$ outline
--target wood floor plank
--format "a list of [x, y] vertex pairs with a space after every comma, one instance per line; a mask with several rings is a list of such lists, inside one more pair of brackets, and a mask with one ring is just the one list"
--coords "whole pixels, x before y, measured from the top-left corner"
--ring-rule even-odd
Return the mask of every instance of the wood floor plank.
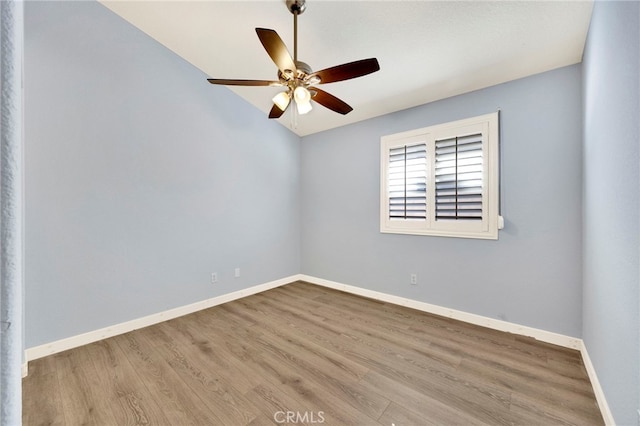
[[537, 398], [514, 392], [510, 409], [514, 413], [526, 420], [530, 421], [534, 421], [540, 424], [574, 425], [591, 424], [596, 424], [602, 422], [602, 418], [599, 412], [593, 408], [598, 407], [594, 400], [589, 406], [576, 406], [571, 404], [567, 404], [567, 400], [559, 398], [553, 401], [541, 401]]
[[254, 405], [260, 409], [262, 413], [271, 413], [271, 420], [275, 423], [277, 418], [279, 420], [278, 413], [297, 412], [304, 412], [310, 410], [309, 406], [276, 387], [266, 380], [264, 383], [258, 385], [253, 389], [246, 393], [245, 395]]
[[61, 385], [61, 396], [66, 422], [72, 424], [107, 424], [117, 422], [107, 403], [101, 397], [99, 375], [95, 368], [91, 359], [91, 354], [88, 347], [82, 347], [77, 350], [63, 352], [58, 358], [58, 381]]
[[146, 376], [145, 385], [161, 407], [166, 418], [173, 424], [182, 424], [201, 425], [214, 420], [221, 422], [214, 410], [207, 406], [208, 398], [193, 398], [191, 389], [174, 370], [168, 361], [163, 358], [161, 353], [157, 353], [154, 347], [147, 339], [145, 330], [139, 330], [114, 338], [121, 349], [128, 354], [128, 359], [138, 374]]
[[272, 419], [267, 416], [262, 415], [258, 417], [257, 417], [248, 424], [247, 426], [271, 426], [278, 425], [278, 423], [274, 422], [273, 419]]
[[297, 424], [360, 425], [565, 425], [603, 425], [603, 420], [579, 352], [524, 337], [485, 328], [399, 306], [301, 282], [297, 282], [135, 331], [31, 362], [30, 375], [23, 380], [23, 424], [162, 425], [215, 424], [234, 426], [280, 425], [287, 415]]
[[[362, 424], [367, 418], [369, 422], [373, 421], [367, 412], [358, 410], [333, 393], [337, 390], [335, 385], [328, 388], [326, 383], [320, 383], [317, 376], [310, 373], [306, 366], [294, 363], [285, 351], [270, 351], [255, 340], [260, 337], [248, 328], [240, 332], [240, 328], [229, 326], [234, 322], [232, 318], [228, 317], [229, 322], [223, 325], [213, 324], [207, 329], [207, 333], [217, 339], [225, 340], [229, 349], [250, 368], [258, 371], [260, 376], [264, 378], [273, 385], [285, 390], [303, 403], [306, 412], [324, 411], [325, 415], [337, 424]], [[249, 317], [248, 321], [253, 322]]]
[[[389, 407], [394, 407], [392, 412], [397, 412], [398, 409], [405, 409], [420, 416], [424, 423], [440, 425], [483, 426], [489, 425], [479, 420], [475, 416], [466, 414], [465, 411], [457, 410], [446, 404], [406, 385], [374, 371], [370, 371], [361, 381], [363, 385], [370, 386], [374, 390], [384, 389], [386, 395], [391, 395], [392, 401]], [[380, 417], [381, 423], [388, 422], [386, 423], [406, 424], [401, 420], [402, 416], [395, 418], [387, 408], [384, 416]]]
[[379, 394], [365, 389], [356, 380], [339, 373], [336, 368], [322, 368], [319, 358], [305, 354], [305, 357], [299, 356], [290, 350], [291, 346], [281, 342], [277, 346], [264, 339], [259, 338], [254, 341], [264, 351], [268, 351], [280, 361], [298, 369], [302, 371], [315, 382], [343, 401], [348, 403], [361, 412], [376, 420], [386, 408], [390, 401]]
[[189, 346], [183, 345], [172, 338], [173, 334], [167, 334], [159, 327], [151, 327], [142, 331], [151, 339], [158, 343], [156, 350], [160, 353], [175, 372], [189, 386], [192, 395], [197, 395], [197, 403], [207, 407], [212, 412], [216, 414], [211, 417], [219, 424], [247, 424], [255, 418], [258, 413], [249, 401], [230, 383], [225, 380], [218, 374], [219, 370], [214, 364], [200, 361]]
[[[392, 342], [382, 341], [380, 347], [387, 345], [395, 345], [396, 343], [394, 339], [394, 342]], [[425, 376], [425, 372], [423, 371], [418, 371], [414, 370], [411, 372], [416, 373], [420, 373]], [[349, 328], [353, 330], [353, 326], [351, 322], [350, 324], [349, 322], [350, 326]], [[397, 354], [394, 354], [394, 358], [398, 358]], [[467, 423], [469, 423], [469, 421], [467, 418]], [[407, 359], [406, 356], [405, 359]], [[426, 358], [429, 359], [429, 357]]]
[[208, 322], [219, 316], [218, 309], [209, 309], [205, 311], [196, 313], [158, 325], [157, 329], [165, 334], [162, 339], [171, 347], [172, 342], [164, 336], [168, 336], [175, 341], [174, 343], [182, 347], [193, 347], [190, 351], [190, 361], [202, 369], [213, 368], [219, 379], [231, 385], [241, 393], [248, 392], [263, 381], [257, 374], [237, 374], [238, 371], [246, 370], [246, 365], [228, 350], [224, 341], [218, 340], [206, 333]]
[[[390, 347], [370, 336], [366, 336], [352, 331], [349, 325], [331, 323], [327, 320], [318, 322], [318, 320], [305, 317], [302, 310], [295, 307], [278, 307], [280, 314], [295, 318], [303, 325], [302, 327], [307, 333], [323, 339], [322, 334], [327, 330], [334, 330], [335, 337], [324, 341], [347, 356], [371, 368], [410, 386], [418, 389], [437, 399], [443, 400], [459, 409], [474, 411], [476, 416], [484, 417], [488, 422], [496, 424], [510, 424], [517, 419], [508, 411], [509, 394], [487, 384], [459, 378], [454, 372], [421, 360], [416, 360], [412, 354]], [[394, 363], [388, 363], [391, 358]]]
[[[388, 425], [419, 426], [441, 426], [442, 424], [429, 417], [426, 417], [396, 403], [392, 402], [383, 414], [379, 420], [380, 423]], [[447, 423], [447, 425], [451, 425], [453, 423]]]
[[523, 394], [538, 398], [542, 401], [553, 400], [560, 397], [579, 402], [593, 401], [594, 395], [588, 383], [582, 380], [577, 380], [572, 377], [563, 377], [559, 375], [554, 375], [526, 365], [507, 365], [490, 360], [476, 357], [468, 357], [461, 364], [459, 371], [469, 373], [495, 385], [513, 391], [517, 391]]
[[29, 364], [29, 375], [23, 381], [22, 397], [23, 399], [23, 424], [36, 424], [43, 418], [47, 419], [49, 425], [62, 425], [66, 424], [63, 401], [59, 392], [60, 386], [58, 379], [57, 364], [53, 356], [49, 356], [35, 361]]
[[[170, 423], [156, 400], [156, 396], [149, 393], [145, 385], [143, 376], [139, 376], [129, 362], [126, 355], [116, 343], [114, 338], [110, 338], [87, 345], [77, 349], [86, 349], [90, 359], [95, 368], [98, 384], [92, 390], [96, 392], [95, 398], [101, 397], [111, 414], [115, 419], [115, 424], [131, 425], [166, 424]], [[72, 421], [68, 424], [83, 424], [80, 422]], [[97, 424], [109, 424], [107, 423], [93, 423]]]
[[[337, 302], [337, 296], [328, 299], [326, 293], [315, 299], [310, 303], [305, 304], [305, 309], [313, 309], [314, 313], [325, 320], [338, 321], [348, 324], [352, 330], [363, 331], [367, 333], [375, 333], [393, 346], [419, 352], [424, 356], [436, 362], [442, 362], [455, 367], [459, 364], [462, 358], [459, 354], [430, 345], [423, 337], [419, 337], [408, 331], [408, 326], [404, 327], [391, 321], [379, 321], [376, 314], [372, 314], [371, 306], [368, 299], [361, 299], [359, 303], [348, 302], [341, 304]], [[295, 303], [296, 299], [289, 294], [285, 293], [285, 288], [279, 298]], [[327, 301], [324, 303], [318, 302], [318, 300]]]
[[[306, 334], [297, 333], [295, 328], [283, 326], [277, 317], [272, 315], [264, 318], [262, 322], [252, 328], [260, 330], [266, 335], [270, 335], [273, 339], [286, 345], [291, 352], [296, 352], [314, 364], [321, 366], [331, 374], [341, 377], [348, 377], [355, 380], [361, 379], [369, 370], [364, 366], [349, 359], [310, 340]], [[248, 312], [253, 311], [252, 306], [242, 304], [241, 308]], [[224, 308], [233, 315], [233, 308]]]

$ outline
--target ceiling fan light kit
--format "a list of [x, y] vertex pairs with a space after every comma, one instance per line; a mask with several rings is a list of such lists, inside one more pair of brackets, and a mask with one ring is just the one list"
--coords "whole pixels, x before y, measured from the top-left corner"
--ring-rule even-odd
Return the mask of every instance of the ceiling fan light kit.
[[376, 58], [365, 59], [340, 65], [314, 72], [308, 64], [298, 60], [297, 49], [297, 17], [305, 11], [306, 7], [305, 0], [286, 0], [287, 8], [294, 16], [294, 54], [293, 59], [280, 37], [274, 30], [262, 28], [256, 28], [256, 32], [261, 43], [278, 68], [278, 81], [257, 80], [207, 79], [211, 84], [245, 86], [271, 86], [282, 87], [286, 88], [272, 99], [273, 105], [268, 118], [279, 118], [287, 110], [293, 98], [296, 105], [295, 112], [302, 115], [312, 111], [312, 101], [316, 102], [333, 111], [345, 115], [354, 109], [338, 98], [315, 87], [315, 85], [342, 81], [363, 76], [378, 71], [380, 67]]

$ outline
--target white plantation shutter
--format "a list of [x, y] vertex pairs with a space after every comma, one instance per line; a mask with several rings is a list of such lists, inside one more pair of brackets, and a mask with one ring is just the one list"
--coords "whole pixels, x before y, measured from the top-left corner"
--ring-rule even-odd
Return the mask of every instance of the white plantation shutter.
[[435, 184], [436, 220], [482, 220], [483, 214], [483, 163], [482, 134], [471, 135], [440, 140], [435, 140]]
[[499, 189], [498, 114], [494, 113], [381, 137], [380, 232], [470, 238], [497, 239], [499, 223]]
[[389, 208], [388, 217], [392, 219], [426, 219], [426, 188], [427, 184], [426, 167], [427, 158], [426, 153], [426, 144], [409, 145], [392, 148], [389, 152], [388, 173], [388, 204]]

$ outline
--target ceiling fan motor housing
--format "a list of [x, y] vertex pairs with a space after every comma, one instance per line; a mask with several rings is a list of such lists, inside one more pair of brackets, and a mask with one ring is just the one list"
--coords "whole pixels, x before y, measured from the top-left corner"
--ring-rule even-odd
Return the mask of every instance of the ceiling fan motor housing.
[[[295, 61], [296, 69], [296, 74], [291, 70], [285, 70], [285, 72], [278, 71], [278, 78], [281, 82], [285, 83], [289, 81], [293, 81], [296, 80], [301, 82], [304, 81], [306, 82], [306, 78], [312, 73], [311, 67], [307, 64], [301, 61]], [[319, 78], [316, 82], [315, 80], [311, 83], [316, 84], [319, 80]]]

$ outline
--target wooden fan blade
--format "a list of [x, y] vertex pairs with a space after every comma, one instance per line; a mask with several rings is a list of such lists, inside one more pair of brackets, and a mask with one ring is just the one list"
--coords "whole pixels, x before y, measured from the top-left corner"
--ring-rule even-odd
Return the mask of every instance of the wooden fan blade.
[[329, 109], [334, 111], [343, 115], [347, 114], [353, 110], [353, 108], [338, 98], [330, 94], [315, 87], [310, 87], [309, 90], [317, 93], [312, 97], [312, 101], [313, 100]]
[[325, 69], [311, 74], [310, 77], [316, 76], [320, 78], [320, 84], [324, 84], [346, 80], [359, 77], [378, 71], [380, 68], [376, 58], [369, 58], [340, 65]]
[[[285, 111], [284, 111], [280, 109], [277, 105], [274, 104], [271, 109], [268, 117], [270, 118], [268, 119], [276, 119], [282, 116]], [[288, 108], [288, 104], [286, 109], [285, 107], [285, 110]]]
[[286, 75], [287, 74], [295, 75], [296, 67], [294, 61], [286, 47], [286, 46], [276, 31], [270, 29], [256, 28], [256, 32], [263, 46], [273, 61], [281, 72]]
[[257, 80], [230, 79], [208, 79], [206, 80], [212, 84], [224, 85], [247, 86], [282, 86], [282, 83], [279, 81]]

